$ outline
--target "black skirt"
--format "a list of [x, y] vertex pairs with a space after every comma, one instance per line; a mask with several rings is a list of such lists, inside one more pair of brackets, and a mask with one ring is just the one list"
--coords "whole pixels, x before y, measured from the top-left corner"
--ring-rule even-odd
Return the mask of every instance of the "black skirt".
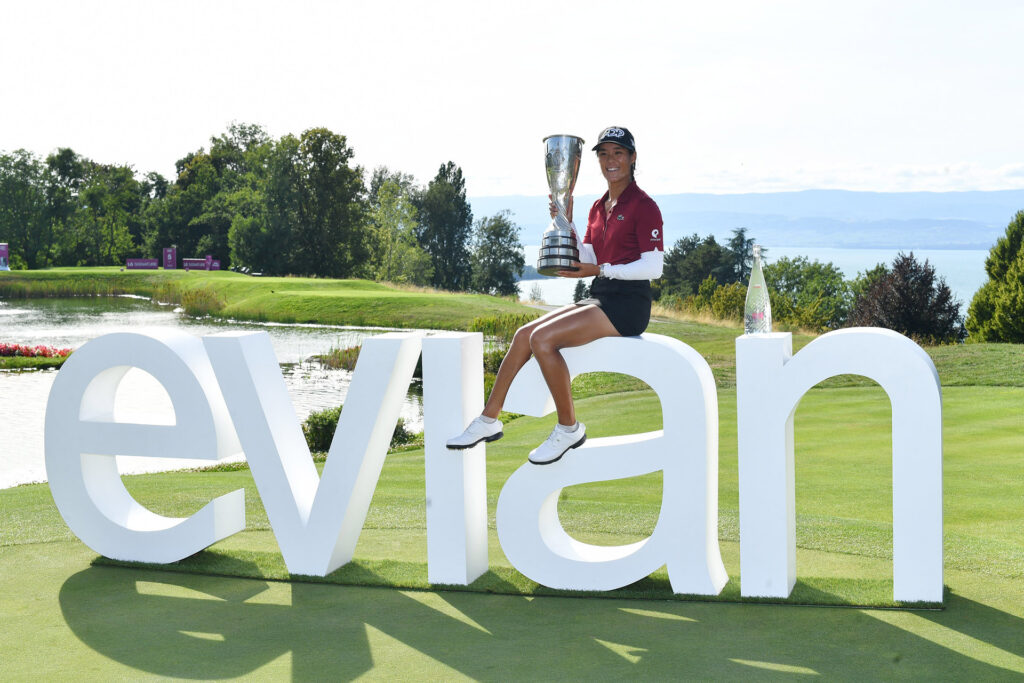
[[595, 276], [590, 288], [590, 298], [582, 300], [576, 305], [595, 305], [601, 309], [621, 336], [637, 336], [646, 330], [650, 319], [652, 297], [649, 280], [618, 280]]

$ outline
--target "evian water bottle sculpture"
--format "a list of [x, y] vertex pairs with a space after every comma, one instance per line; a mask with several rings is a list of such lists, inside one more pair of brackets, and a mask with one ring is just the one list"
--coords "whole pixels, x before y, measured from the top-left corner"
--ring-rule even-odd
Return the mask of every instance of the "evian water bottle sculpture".
[[543, 234], [537, 269], [540, 274], [550, 276], [558, 275], [558, 271], [579, 270], [570, 263], [580, 260], [576, 235], [570, 224], [568, 216], [568, 207], [579, 171], [584, 140], [576, 136], [566, 135], [553, 135], [544, 138], [545, 150], [545, 164], [549, 189], [557, 212], [547, 231]]
[[768, 292], [761, 265], [761, 246], [756, 244], [753, 248], [753, 264], [744, 306], [744, 328], [746, 334], [766, 334], [772, 331], [771, 307]]

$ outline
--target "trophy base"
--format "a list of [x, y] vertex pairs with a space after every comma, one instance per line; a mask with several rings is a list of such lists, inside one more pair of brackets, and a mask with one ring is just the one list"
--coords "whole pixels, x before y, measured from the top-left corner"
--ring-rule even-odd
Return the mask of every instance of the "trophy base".
[[571, 265], [576, 259], [556, 257], [548, 257], [538, 260], [536, 269], [539, 274], [547, 276], [557, 276], [560, 271], [577, 271], [580, 269]]

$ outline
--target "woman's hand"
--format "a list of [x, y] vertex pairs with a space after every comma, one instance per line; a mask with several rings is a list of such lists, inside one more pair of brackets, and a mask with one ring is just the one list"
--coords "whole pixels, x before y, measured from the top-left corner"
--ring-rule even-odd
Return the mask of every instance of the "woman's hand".
[[597, 264], [583, 263], [575, 261], [571, 264], [579, 270], [567, 270], [559, 271], [558, 274], [560, 277], [573, 278], [579, 278], [597, 276], [601, 270]]
[[[549, 207], [550, 217], [554, 219], [557, 214], [557, 207], [553, 199], [552, 195], [549, 194]], [[567, 218], [571, 223], [573, 220], [573, 198], [570, 194], [567, 212]]]

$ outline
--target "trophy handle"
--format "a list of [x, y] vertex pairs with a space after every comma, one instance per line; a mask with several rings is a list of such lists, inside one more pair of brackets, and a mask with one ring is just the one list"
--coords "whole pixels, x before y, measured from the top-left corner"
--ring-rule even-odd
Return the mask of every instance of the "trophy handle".
[[560, 210], [552, 220], [551, 226], [555, 229], [564, 230], [572, 230], [573, 228], [571, 223], [566, 215]]

